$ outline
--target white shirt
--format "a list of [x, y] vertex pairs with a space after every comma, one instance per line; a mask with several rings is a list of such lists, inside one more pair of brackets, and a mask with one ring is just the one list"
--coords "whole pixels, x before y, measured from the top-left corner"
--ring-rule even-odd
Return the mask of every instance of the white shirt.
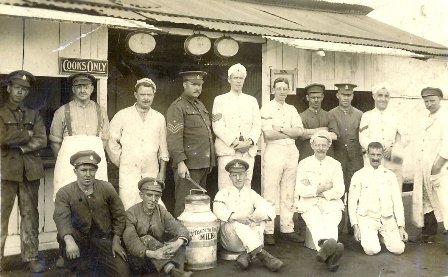
[[368, 144], [372, 142], [380, 142], [383, 146], [387, 148], [394, 145], [397, 132], [401, 135], [404, 134], [402, 126], [399, 119], [395, 113], [390, 109], [386, 109], [382, 111], [376, 108], [372, 110], [368, 111], [363, 114], [360, 122], [359, 133], [359, 140], [361, 145], [363, 149], [367, 150]]
[[396, 177], [393, 172], [385, 168], [381, 165], [375, 170], [371, 165], [367, 165], [356, 172], [352, 178], [349, 192], [348, 203], [349, 214], [352, 225], [358, 224], [357, 215], [363, 216], [367, 216], [378, 219], [385, 217], [395, 216], [398, 226], [405, 227], [403, 204]]
[[[312, 206], [317, 205], [322, 211], [330, 211], [343, 210], [344, 206], [341, 197], [344, 195], [345, 189], [341, 164], [336, 160], [331, 157], [327, 156], [322, 160], [319, 160], [313, 155], [302, 160], [298, 166], [295, 191], [296, 197], [296, 205], [299, 212], [305, 212]], [[334, 187], [318, 195], [317, 190], [318, 186], [331, 181]], [[309, 185], [305, 184], [304, 180], [308, 180], [310, 184]]]
[[[289, 128], [294, 128], [298, 127], [303, 128], [303, 124], [299, 114], [294, 106], [290, 105], [286, 103], [281, 104], [274, 99], [262, 106], [261, 112], [262, 126], [262, 131], [273, 130], [272, 126], [279, 126]], [[266, 144], [281, 144], [286, 145], [295, 144], [295, 140], [290, 138], [284, 138], [286, 139], [275, 140], [271, 140], [265, 139]]]

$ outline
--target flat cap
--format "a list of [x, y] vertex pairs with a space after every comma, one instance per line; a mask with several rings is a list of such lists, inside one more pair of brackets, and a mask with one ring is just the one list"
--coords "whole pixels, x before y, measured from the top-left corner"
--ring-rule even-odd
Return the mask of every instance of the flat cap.
[[308, 85], [303, 89], [305, 90], [307, 94], [314, 93], [323, 93], [325, 90], [325, 86], [322, 84], [313, 83], [313, 84]]
[[68, 77], [73, 86], [84, 84], [94, 84], [96, 79], [95, 78], [93, 75], [86, 73], [75, 73], [77, 74], [73, 74]]
[[70, 163], [74, 166], [76, 167], [83, 164], [89, 164], [93, 165], [97, 167], [101, 160], [101, 158], [95, 151], [91, 150], [83, 150], [85, 151], [80, 151], [72, 155], [70, 159]]
[[338, 83], [340, 84], [335, 84], [335, 85], [338, 89], [338, 90], [342, 92], [345, 91], [349, 92], [353, 92], [353, 89], [357, 87], [358, 86], [353, 84], [347, 83]]
[[141, 191], [153, 191], [162, 192], [165, 187], [164, 183], [163, 182], [152, 177], [145, 177], [138, 182], [138, 189]]
[[204, 82], [203, 80], [207, 73], [203, 71], [186, 71], [182, 72], [179, 72], [179, 74], [183, 79], [183, 81], [189, 81], [196, 84], [201, 84]]
[[247, 74], [247, 71], [245, 67], [241, 64], [239, 63], [231, 66], [228, 70], [228, 77], [229, 77], [233, 74], [238, 72], [242, 72], [246, 78]]
[[330, 144], [332, 141], [331, 135], [328, 131], [322, 130], [323, 131], [319, 131], [312, 135], [310, 139], [310, 142], [313, 143], [315, 139], [319, 138], [323, 138], [327, 139]]
[[225, 170], [229, 172], [243, 172], [248, 170], [249, 166], [249, 165], [246, 161], [239, 159], [235, 159], [231, 161], [225, 166]]
[[137, 90], [139, 86], [145, 85], [146, 86], [152, 87], [154, 91], [155, 94], [156, 90], [156, 84], [149, 78], [144, 78], [137, 80], [137, 81], [135, 85], [135, 90]]
[[421, 93], [421, 97], [432, 96], [440, 96], [438, 97], [443, 98], [443, 93], [441, 89], [432, 87], [427, 87], [423, 89], [422, 89]]
[[18, 70], [12, 72], [8, 74], [7, 78], [7, 82], [10, 84], [17, 84], [24, 87], [28, 87], [28, 88], [35, 84], [35, 78], [30, 72], [22, 70]]

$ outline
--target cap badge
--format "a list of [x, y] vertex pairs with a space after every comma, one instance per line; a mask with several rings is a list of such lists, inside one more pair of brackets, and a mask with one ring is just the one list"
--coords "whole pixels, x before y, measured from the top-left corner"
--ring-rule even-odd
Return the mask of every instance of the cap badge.
[[22, 78], [25, 82], [27, 79], [26, 75], [23, 75]]
[[240, 163], [236, 162], [238, 163], [235, 163], [234, 167], [240, 167], [241, 166]]
[[88, 158], [92, 161], [94, 160], [94, 159], [93, 155], [92, 155]]
[[347, 86], [346, 84], [345, 89], [348, 90], [349, 88], [348, 84]]

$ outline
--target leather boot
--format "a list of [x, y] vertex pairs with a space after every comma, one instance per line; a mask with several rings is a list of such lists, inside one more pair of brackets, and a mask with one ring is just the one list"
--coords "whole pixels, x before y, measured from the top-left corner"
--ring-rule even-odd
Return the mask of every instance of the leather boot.
[[190, 271], [183, 271], [179, 269], [175, 268], [173, 268], [170, 272], [170, 276], [173, 277], [190, 277], [193, 273]]
[[236, 262], [239, 267], [243, 270], [244, 270], [248, 269], [251, 259], [250, 255], [246, 252], [244, 252], [237, 257]]
[[335, 251], [337, 243], [336, 240], [332, 239], [329, 239], [325, 240], [321, 240], [320, 239], [319, 244], [321, 248], [318, 252], [317, 257], [316, 255], [316, 260], [322, 263], [326, 262], [326, 261]]
[[265, 267], [269, 269], [270, 271], [275, 272], [279, 270], [283, 265], [283, 262], [269, 253], [265, 250], [263, 248], [257, 255], [258, 257]]
[[334, 272], [338, 270], [339, 266], [339, 261], [342, 256], [344, 250], [344, 246], [343, 244], [338, 242], [335, 249], [334, 253], [327, 259], [326, 263], [327, 265], [327, 269], [332, 272]]
[[276, 243], [275, 237], [274, 234], [265, 234], [264, 237], [264, 244], [267, 245], [275, 245]]
[[43, 272], [47, 270], [48, 269], [37, 260], [33, 260], [28, 263], [28, 266], [31, 273], [39, 273]]

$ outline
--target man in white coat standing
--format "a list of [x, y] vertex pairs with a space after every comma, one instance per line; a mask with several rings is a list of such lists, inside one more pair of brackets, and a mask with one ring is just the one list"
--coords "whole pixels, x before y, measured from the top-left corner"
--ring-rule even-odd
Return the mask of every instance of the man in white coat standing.
[[157, 176], [157, 179], [164, 182], [166, 166], [169, 159], [166, 138], [166, 125], [164, 116], [150, 107], [152, 103], [156, 92], [156, 85], [150, 78], [143, 78], [136, 82], [134, 95], [137, 102], [133, 105], [118, 112], [113, 118], [110, 123], [110, 137], [107, 148], [107, 152], [112, 162], [119, 167], [119, 194], [126, 210], [127, 209], [140, 201], [139, 191], [136, 185], [142, 178]]
[[427, 242], [434, 242], [434, 237], [437, 233], [438, 222], [443, 221], [445, 230], [448, 230], [448, 174], [447, 170], [448, 150], [448, 130], [447, 126], [448, 118], [448, 112], [440, 107], [443, 96], [443, 92], [438, 88], [427, 87], [421, 91], [421, 95], [424, 101], [425, 106], [429, 113], [425, 118], [424, 124], [419, 132], [420, 138], [418, 151], [419, 155], [414, 178], [413, 205], [413, 223], [418, 227], [422, 227], [422, 233], [412, 240]]
[[261, 134], [261, 121], [259, 107], [257, 101], [254, 97], [244, 93], [242, 91], [247, 72], [245, 67], [240, 64], [235, 64], [228, 69], [228, 80], [231, 89], [230, 92], [217, 96], [214, 100], [212, 112], [213, 116], [212, 121], [213, 130], [216, 136], [215, 145], [216, 154], [218, 157], [218, 189], [233, 185], [225, 169], [226, 164], [232, 160], [237, 158], [246, 161], [249, 165], [245, 185], [250, 187], [251, 183], [255, 156], [257, 153], [257, 148], [256, 144]]

